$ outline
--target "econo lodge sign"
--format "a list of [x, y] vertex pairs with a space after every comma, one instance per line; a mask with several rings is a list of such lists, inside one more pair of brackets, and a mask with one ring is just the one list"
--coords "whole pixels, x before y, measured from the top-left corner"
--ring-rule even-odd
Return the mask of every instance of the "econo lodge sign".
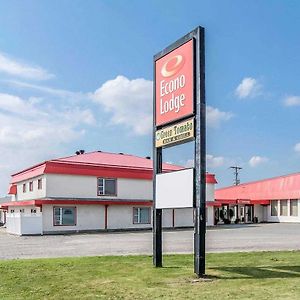
[[155, 63], [155, 73], [156, 117], [156, 126], [166, 124], [193, 114], [194, 110], [193, 89], [193, 40], [191, 40], [159, 59]]

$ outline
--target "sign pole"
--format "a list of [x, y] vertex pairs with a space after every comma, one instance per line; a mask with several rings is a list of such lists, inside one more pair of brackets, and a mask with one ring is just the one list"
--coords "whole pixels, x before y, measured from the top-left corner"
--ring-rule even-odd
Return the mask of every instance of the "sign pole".
[[156, 209], [155, 203], [156, 195], [156, 188], [155, 190], [156, 182], [156, 174], [158, 174], [162, 172], [162, 148], [155, 148], [155, 146], [154, 145], [153, 171], [154, 169], [153, 176], [153, 197], [154, 201], [153, 210], [153, 265], [156, 267], [162, 267], [162, 209]]
[[[157, 200], [164, 196], [160, 189], [156, 190], [157, 186], [157, 175], [162, 173], [162, 149], [167, 147], [174, 146], [195, 139], [194, 158], [195, 164], [193, 178], [194, 183], [191, 204], [183, 207], [194, 207], [194, 271], [199, 277], [205, 275], [205, 245], [206, 223], [206, 140], [205, 116], [206, 112], [205, 101], [205, 77], [204, 28], [198, 27], [154, 56], [154, 72], [153, 101], [154, 105], [153, 116], [153, 197], [154, 201], [153, 212], [153, 264], [157, 267], [162, 267], [162, 208], [167, 208]], [[158, 177], [165, 176], [162, 174]]]
[[204, 28], [198, 27], [197, 32], [195, 55], [196, 56], [195, 73], [196, 117], [196, 125], [195, 158], [195, 204], [194, 213], [195, 217], [194, 228], [194, 271], [199, 277], [205, 275], [205, 246], [206, 224], [206, 157], [205, 116], [206, 112], [205, 101], [205, 57], [204, 34]]

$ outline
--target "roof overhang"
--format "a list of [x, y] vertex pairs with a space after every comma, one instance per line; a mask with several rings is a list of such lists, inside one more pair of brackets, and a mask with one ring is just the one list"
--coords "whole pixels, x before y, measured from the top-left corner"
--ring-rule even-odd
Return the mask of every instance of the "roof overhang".
[[41, 199], [39, 200], [17, 201], [13, 201], [5, 203], [2, 203], [0, 206], [1, 209], [7, 209], [8, 207], [23, 206], [36, 206], [40, 207], [43, 205], [127, 205], [148, 206], [152, 206], [153, 201], [149, 200], [142, 201], [128, 200], [79, 200], [74, 199], [70, 200], [62, 199], [63, 200], [57, 199], [53, 200], [45, 199]]

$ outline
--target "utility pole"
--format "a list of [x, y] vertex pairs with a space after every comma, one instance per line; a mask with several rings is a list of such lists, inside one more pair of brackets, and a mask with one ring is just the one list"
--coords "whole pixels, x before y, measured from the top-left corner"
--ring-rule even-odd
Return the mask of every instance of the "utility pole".
[[243, 167], [235, 166], [231, 166], [230, 168], [234, 170], [235, 179], [234, 181], [234, 185], [239, 185], [240, 183], [240, 179], [238, 178], [239, 174], [239, 172], [242, 168]]

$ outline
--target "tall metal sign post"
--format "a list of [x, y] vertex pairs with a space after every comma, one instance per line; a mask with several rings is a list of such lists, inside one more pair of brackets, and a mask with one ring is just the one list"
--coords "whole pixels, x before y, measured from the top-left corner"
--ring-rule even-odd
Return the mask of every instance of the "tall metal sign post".
[[[194, 207], [194, 272], [199, 276], [203, 276], [205, 272], [205, 249], [206, 215], [205, 181], [206, 171], [205, 155], [206, 157], [205, 116], [206, 111], [205, 102], [205, 62], [204, 27], [198, 27], [154, 56], [154, 85], [153, 96], [154, 100], [153, 127], [153, 194], [154, 198], [153, 221], [153, 264], [157, 267], [162, 267], [162, 216], [163, 208]], [[173, 146], [195, 140], [194, 157], [195, 165], [193, 169], [176, 172], [171, 176], [167, 173], [163, 173], [162, 162], [163, 148]], [[184, 182], [187, 184], [176, 184], [176, 182]], [[171, 205], [174, 198], [174, 206]], [[181, 197], [175, 199], [177, 195]]]

